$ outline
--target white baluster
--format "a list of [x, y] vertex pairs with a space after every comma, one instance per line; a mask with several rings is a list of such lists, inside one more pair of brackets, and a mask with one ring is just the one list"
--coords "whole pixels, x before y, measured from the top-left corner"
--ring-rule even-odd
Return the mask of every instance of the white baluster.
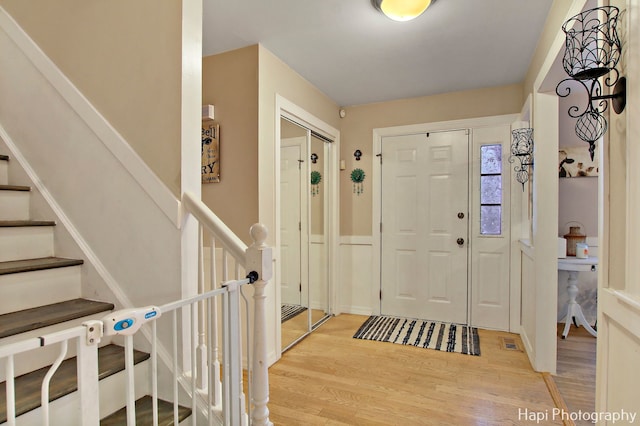
[[[212, 362], [210, 363], [212, 371], [211, 377], [212, 385], [212, 398], [214, 406], [220, 406], [222, 399], [222, 386], [220, 372], [219, 336], [218, 313], [218, 302], [214, 298], [210, 304], [210, 314], [211, 320], [209, 324], [211, 331], [209, 344], [211, 347], [212, 355], [211, 353]], [[215, 238], [211, 237], [210, 270], [211, 291], [217, 288], [217, 267], [216, 244]]]
[[[198, 310], [198, 320], [197, 324], [198, 330], [198, 344], [196, 350], [196, 358], [194, 371], [196, 383], [196, 387], [201, 391], [206, 392], [208, 384], [207, 355], [207, 344], [205, 336], [205, 323], [206, 319], [205, 310], [205, 301], [200, 301], [197, 306]], [[198, 294], [202, 294], [206, 291], [204, 283], [204, 260], [203, 227], [200, 226], [199, 239], [198, 243], [199, 247], [198, 290]]]
[[6, 375], [5, 373], [6, 381], [6, 400], [7, 424], [10, 426], [15, 426], [16, 422], [15, 413], [15, 382], [14, 359], [14, 355], [8, 355], [6, 361]]

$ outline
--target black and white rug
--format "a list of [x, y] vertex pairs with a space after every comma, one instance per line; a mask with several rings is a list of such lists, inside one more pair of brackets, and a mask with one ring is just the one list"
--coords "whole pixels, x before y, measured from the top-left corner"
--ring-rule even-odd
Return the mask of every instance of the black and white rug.
[[371, 316], [363, 324], [353, 337], [359, 339], [389, 342], [449, 352], [480, 356], [479, 338], [477, 328], [464, 325], [405, 318], [382, 316]]
[[305, 311], [307, 308], [303, 306], [298, 305], [286, 304], [281, 304], [281, 324], [288, 320], [292, 318]]

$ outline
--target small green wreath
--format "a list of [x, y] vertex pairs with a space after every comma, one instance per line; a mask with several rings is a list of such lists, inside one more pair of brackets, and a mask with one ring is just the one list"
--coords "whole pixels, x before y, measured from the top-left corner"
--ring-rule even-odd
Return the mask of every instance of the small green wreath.
[[321, 181], [321, 173], [317, 171], [312, 171], [310, 175], [312, 185], [318, 185]]
[[361, 183], [364, 181], [365, 177], [365, 172], [361, 169], [359, 168], [355, 168], [351, 173], [351, 178], [352, 182], [357, 183]]

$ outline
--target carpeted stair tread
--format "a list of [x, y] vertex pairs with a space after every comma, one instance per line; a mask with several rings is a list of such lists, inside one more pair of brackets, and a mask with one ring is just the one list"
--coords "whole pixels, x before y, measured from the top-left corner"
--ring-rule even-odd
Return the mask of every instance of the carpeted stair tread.
[[9, 161], [9, 156], [0, 154], [0, 161]]
[[15, 191], [31, 191], [31, 187], [27, 186], [15, 185], [0, 185], [0, 190]]
[[2, 220], [0, 223], [0, 227], [28, 227], [49, 226], [55, 226], [57, 222], [53, 221], [29, 220]]
[[[144, 396], [136, 401], [135, 405], [136, 411], [136, 420], [135, 425], [140, 426], [153, 425], [152, 400], [152, 396]], [[165, 426], [173, 425], [173, 403], [158, 399], [158, 426]], [[127, 424], [126, 412], [126, 408], [123, 408], [100, 421], [100, 426], [118, 426]], [[180, 423], [191, 415], [191, 409], [182, 406], [178, 406], [178, 415]]]
[[0, 338], [1, 338], [68, 321], [99, 313], [114, 310], [114, 304], [78, 298], [71, 300], [9, 313], [0, 315]]
[[82, 265], [84, 260], [76, 259], [72, 259], [53, 257], [47, 257], [45, 258], [30, 259], [0, 262], [0, 275], [25, 272], [64, 267]]
[[[41, 384], [50, 367], [45, 367], [15, 378], [16, 417], [41, 406], [40, 396]], [[77, 390], [77, 359], [73, 357], [64, 361], [51, 379], [50, 386], [50, 401], [60, 398]], [[125, 360], [123, 347], [115, 345], [108, 345], [98, 349], [99, 379], [103, 379], [124, 370]], [[6, 422], [6, 387], [4, 381], [0, 386], [0, 423]], [[149, 358], [149, 354], [134, 350], [134, 364], [139, 363]]]

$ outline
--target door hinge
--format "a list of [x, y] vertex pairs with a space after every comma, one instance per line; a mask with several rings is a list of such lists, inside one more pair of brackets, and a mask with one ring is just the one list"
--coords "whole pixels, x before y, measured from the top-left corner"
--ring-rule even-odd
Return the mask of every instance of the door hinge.
[[379, 226], [380, 229], [381, 234], [383, 230], [383, 225], [381, 221], [380, 224], [380, 228]]
[[382, 300], [382, 290], [380, 290], [379, 295], [379, 300]]
[[301, 223], [299, 220], [299, 231], [301, 231]]
[[299, 284], [299, 291], [301, 294], [302, 290], [302, 286], [300, 282]]

